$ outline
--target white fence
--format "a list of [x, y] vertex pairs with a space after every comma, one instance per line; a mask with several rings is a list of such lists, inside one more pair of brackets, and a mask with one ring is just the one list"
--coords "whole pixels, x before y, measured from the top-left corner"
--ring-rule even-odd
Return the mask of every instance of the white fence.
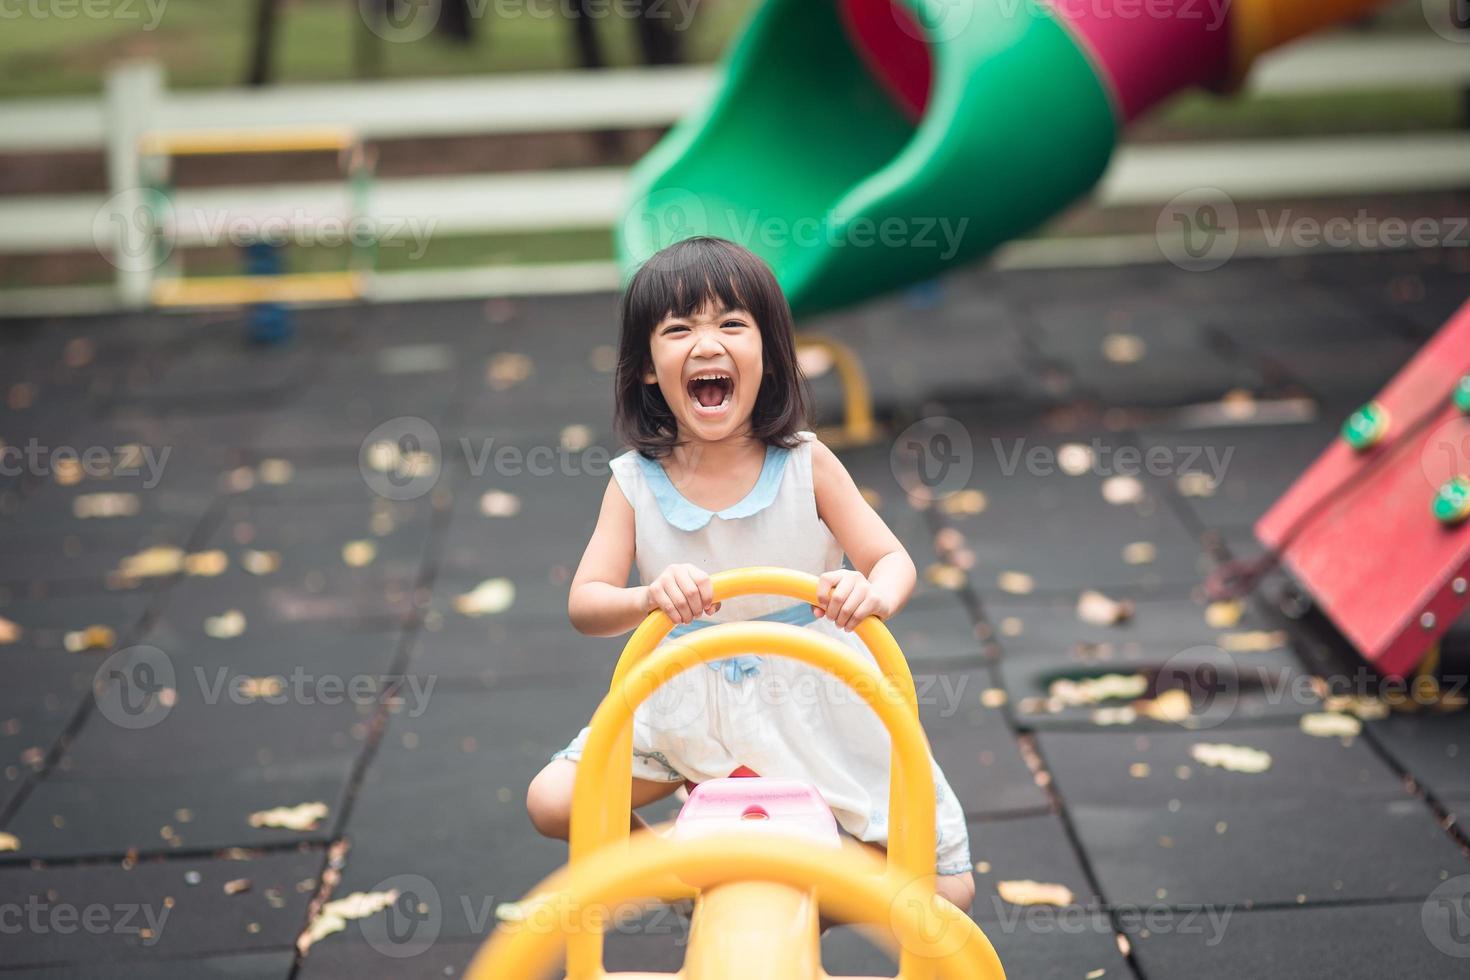
[[[260, 90], [168, 92], [156, 65], [123, 65], [110, 76], [104, 98], [32, 100], [0, 104], [0, 152], [106, 150], [110, 193], [51, 196], [0, 196], [0, 253], [25, 254], [106, 247], [110, 194], [139, 184], [137, 138], [147, 130], [181, 131], [333, 125], [350, 127], [369, 140], [478, 134], [617, 129], [668, 125], [705, 98], [714, 80], [710, 68], [670, 68], [282, 87]], [[1242, 198], [1458, 189], [1470, 185], [1470, 134], [1432, 134], [1123, 146], [1096, 193], [1102, 206], [1162, 203], [1184, 190], [1208, 185]], [[442, 235], [608, 227], [618, 218], [627, 176], [619, 169], [583, 169], [379, 180], [372, 195], [372, 216], [414, 220]], [[1434, 37], [1332, 37], [1296, 45], [1263, 59], [1247, 91], [1267, 95], [1470, 86], [1470, 46]], [[223, 214], [278, 218], [300, 213], [346, 215], [342, 185], [304, 183], [180, 192], [177, 213], [201, 216], [179, 228], [179, 244], [197, 243]], [[406, 297], [459, 284], [458, 292], [514, 288], [604, 288], [616, 282], [612, 269], [595, 262], [568, 267], [379, 275], [373, 295]], [[141, 305], [148, 294], [148, 273], [120, 271], [112, 295], [85, 291], [0, 293], [0, 313], [40, 309], [85, 309]]]

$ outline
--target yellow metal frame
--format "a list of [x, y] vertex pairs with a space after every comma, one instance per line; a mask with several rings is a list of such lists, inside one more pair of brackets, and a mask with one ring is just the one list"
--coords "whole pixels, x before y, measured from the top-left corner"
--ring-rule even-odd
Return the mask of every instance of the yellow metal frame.
[[[833, 638], [792, 625], [762, 622], [729, 623], [696, 631], [656, 650], [675, 625], [665, 613], [655, 610], [632, 634], [617, 664], [609, 692], [593, 716], [573, 790], [569, 866], [540, 885], [526, 910], [531, 919], [546, 902], [626, 902], [635, 897], [700, 898], [682, 979], [701, 980], [740, 976], [745, 965], [729, 955], [729, 937], [721, 930], [737, 917], [717, 910], [747, 911], [776, 902], [793, 913], [783, 937], [761, 935], [791, 957], [780, 976], [812, 980], [823, 976], [816, 939], [816, 905], [850, 921], [880, 923], [899, 935], [899, 977], [906, 980], [960, 977], [1003, 980], [1004, 974], [986, 937], [966, 915], [938, 897], [935, 887], [935, 789], [927, 742], [920, 726], [912, 674], [891, 632], [874, 616], [854, 629], [873, 655], [872, 664]], [[770, 837], [677, 843], [649, 833], [630, 840], [633, 713], [667, 680], [702, 663], [754, 651], [797, 659], [841, 678], [873, 709], [892, 737], [887, 860], [854, 843], [841, 853]], [[515, 926], [502, 926], [472, 966], [471, 979], [527, 978], [546, 968], [565, 938], [569, 980], [605, 980], [602, 959], [604, 921], [529, 934]], [[815, 605], [818, 581], [815, 576], [782, 568], [756, 567], [720, 572], [711, 577], [715, 602], [743, 595], [780, 595]], [[930, 939], [916, 940], [912, 914], [945, 924], [951, 950], [941, 957]], [[628, 980], [668, 975], [618, 974]]]
[[844, 421], [840, 427], [824, 427], [819, 434], [824, 442], [837, 448], [849, 448], [869, 445], [878, 438], [878, 428], [873, 416], [871, 392], [866, 373], [860, 359], [850, 347], [832, 337], [818, 333], [802, 332], [797, 339], [797, 348], [808, 347], [823, 350], [832, 358], [843, 394], [844, 404]]
[[361, 298], [365, 293], [365, 280], [359, 272], [298, 273], [270, 276], [181, 277], [158, 280], [153, 284], [151, 298], [155, 306], [165, 307], [235, 306], [270, 302], [303, 303], [346, 301]]
[[[186, 277], [180, 273], [153, 281], [149, 297], [156, 307], [223, 307], [273, 303], [304, 304], [360, 300], [366, 293], [367, 279], [361, 271], [349, 269], [338, 272], [285, 274], [257, 276], [212, 276]], [[360, 137], [351, 129], [343, 127], [286, 127], [260, 130], [154, 131], [140, 136], [137, 146], [142, 157], [160, 157], [337, 152], [350, 185], [361, 167], [368, 165]]]
[[[764, 837], [673, 841], [642, 833], [624, 849], [606, 849], [551, 875], [534, 891], [540, 898], [522, 906], [522, 920], [502, 925], [471, 962], [464, 980], [532, 980], [553, 970], [564, 939], [590, 934], [600, 937], [608, 921], [643, 897], [674, 898], [661, 888], [681, 872], [697, 866], [702, 878], [712, 883], [761, 879], [796, 889], [814, 889], [822, 908], [843, 921], [872, 924], [877, 935], [923, 972], [899, 972], [901, 980], [922, 976], [953, 980], [1004, 980], [1004, 969], [984, 932], [963, 912], [924, 889], [885, 870], [884, 861], [864, 846], [845, 840], [841, 852], [813, 848], [809, 842]], [[597, 973], [611, 980], [669, 980], [666, 973]], [[705, 980], [698, 973], [680, 972], [682, 980]], [[745, 977], [737, 963], [730, 975]], [[892, 932], [897, 943], [885, 939]]]
[[139, 152], [145, 155], [185, 156], [288, 153], [303, 152], [337, 152], [349, 150], [358, 144], [359, 138], [352, 130], [341, 127], [304, 127], [261, 130], [241, 130], [157, 131], [144, 134], [138, 141]]

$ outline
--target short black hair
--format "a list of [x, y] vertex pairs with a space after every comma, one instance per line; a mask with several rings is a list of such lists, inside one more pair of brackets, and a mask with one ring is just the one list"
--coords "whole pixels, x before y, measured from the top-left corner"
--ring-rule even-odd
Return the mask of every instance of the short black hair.
[[620, 439], [646, 457], [657, 459], [667, 456], [677, 441], [677, 421], [657, 384], [648, 384], [642, 379], [650, 364], [652, 330], [669, 316], [689, 317], [707, 303], [749, 312], [760, 330], [763, 348], [763, 374], [751, 419], [751, 434], [767, 444], [790, 449], [799, 443], [796, 433], [806, 428], [810, 394], [795, 355], [794, 323], [790, 308], [771, 269], [763, 260], [742, 246], [721, 238], [700, 236], [678, 242], [655, 253], [632, 276], [620, 304], [620, 336], [615, 388], [615, 427]]

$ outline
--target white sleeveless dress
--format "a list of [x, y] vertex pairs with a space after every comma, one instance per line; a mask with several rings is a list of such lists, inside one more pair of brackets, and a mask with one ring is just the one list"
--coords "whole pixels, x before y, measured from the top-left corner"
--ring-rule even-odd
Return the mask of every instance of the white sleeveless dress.
[[[806, 664], [781, 656], [746, 656], [687, 671], [668, 681], [635, 714], [633, 776], [648, 781], [700, 781], [725, 777], [742, 765], [764, 776], [805, 779], [817, 786], [844, 830], [861, 840], [886, 844], [890, 745], [888, 734], [872, 710], [840, 680]], [[613, 474], [635, 514], [636, 560], [640, 581], [647, 583], [673, 563], [694, 564], [709, 573], [746, 566], [778, 566], [818, 574], [844, 567], [843, 551], [817, 513], [812, 475], [811, 432], [801, 432], [802, 444], [790, 450], [769, 446], [758, 482], [742, 501], [715, 513], [683, 499], [660, 464], [631, 450], [611, 461]], [[779, 596], [742, 596], [723, 601], [718, 613], [672, 630], [669, 639], [708, 625], [759, 618], [801, 625], [835, 638], [873, 662], [861, 639], [812, 614], [810, 606]], [[964, 814], [938, 765], [933, 764], [937, 798], [937, 873], [958, 874], [972, 870]], [[581, 759], [586, 728], [553, 758]]]

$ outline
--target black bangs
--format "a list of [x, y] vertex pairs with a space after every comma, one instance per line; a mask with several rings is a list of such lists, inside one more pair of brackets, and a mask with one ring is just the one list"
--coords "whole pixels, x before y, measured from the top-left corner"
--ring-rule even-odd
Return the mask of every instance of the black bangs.
[[657, 385], [647, 385], [641, 380], [650, 360], [650, 339], [653, 329], [668, 316], [689, 317], [708, 304], [728, 310], [743, 309], [751, 315], [762, 333], [765, 371], [750, 423], [753, 436], [769, 444], [790, 448], [798, 444], [796, 433], [805, 428], [809, 396], [795, 357], [794, 326], [790, 310], [772, 271], [757, 255], [730, 241], [712, 237], [696, 237], [676, 243], [655, 254], [634, 274], [622, 298], [615, 426], [626, 444], [652, 458], [663, 458], [677, 441], [677, 422]]

